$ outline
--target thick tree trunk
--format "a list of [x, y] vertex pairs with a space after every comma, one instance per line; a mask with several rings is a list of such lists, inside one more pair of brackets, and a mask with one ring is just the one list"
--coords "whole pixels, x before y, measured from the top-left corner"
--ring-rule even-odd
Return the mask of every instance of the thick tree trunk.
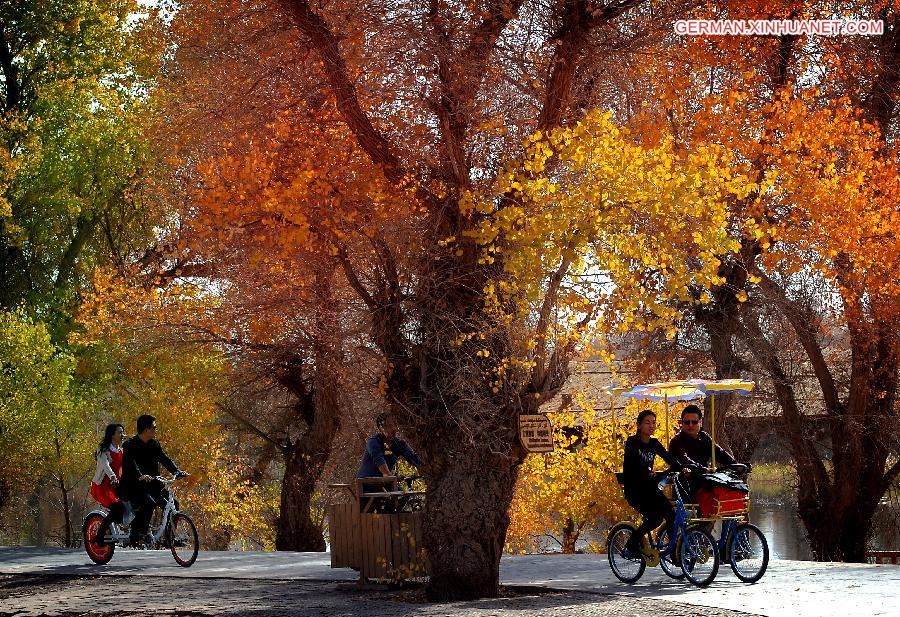
[[778, 358], [776, 346], [764, 335], [757, 317], [748, 306], [743, 313], [744, 334], [749, 347], [772, 380], [781, 407], [792, 454], [796, 462], [799, 476], [798, 512], [807, 532], [814, 558], [821, 561], [864, 561], [874, 513], [881, 498], [896, 476], [899, 468], [886, 469], [890, 448], [882, 419], [891, 417], [897, 384], [897, 357], [893, 346], [883, 345], [885, 332], [893, 332], [893, 328], [860, 328], [861, 318], [850, 325], [852, 351], [850, 389], [846, 404], [831, 407], [838, 411], [831, 418], [832, 471], [828, 472], [822, 454], [816, 446], [812, 424], [799, 407], [791, 381]]
[[[704, 329], [709, 339], [710, 355], [714, 365], [716, 379], [739, 378], [747, 367], [745, 362], [740, 358], [735, 348], [735, 341], [739, 326], [739, 303], [734, 295], [733, 289], [742, 287], [745, 282], [746, 273], [745, 268], [731, 261], [724, 261], [718, 273], [725, 278], [727, 284], [713, 291], [715, 301], [707, 306], [698, 306], [694, 311], [694, 318]], [[710, 396], [704, 400], [704, 429], [710, 432], [714, 421], [716, 441], [727, 449], [731, 449], [733, 441], [740, 441], [741, 437], [732, 435], [727, 421], [730, 416], [736, 396], [732, 394], [720, 394], [715, 397], [715, 418], [710, 418], [711, 404]], [[746, 247], [743, 252], [749, 254], [750, 250]], [[748, 254], [744, 259], [750, 259]]]
[[281, 487], [281, 506], [276, 531], [276, 550], [285, 551], [300, 551], [325, 552], [326, 546], [322, 528], [315, 524], [311, 515], [311, 507], [312, 497], [322, 468], [322, 464], [312, 464], [306, 448], [296, 446], [285, 451], [285, 472]]
[[866, 562], [867, 542], [871, 535], [873, 518], [882, 493], [879, 489], [873, 486], [866, 478], [881, 479], [884, 468], [883, 462], [881, 466], [875, 465], [862, 476], [851, 482], [845, 491], [835, 487], [831, 500], [814, 508], [806, 507], [801, 509], [801, 519], [807, 532], [814, 558], [821, 561]]
[[331, 289], [330, 272], [319, 274], [315, 280], [318, 301], [313, 348], [314, 366], [311, 384], [304, 377], [304, 365], [301, 361], [292, 364], [278, 380], [296, 396], [295, 415], [307, 429], [300, 437], [287, 443], [283, 450], [285, 470], [281, 488], [281, 507], [276, 529], [276, 550], [324, 552], [326, 547], [322, 528], [313, 521], [311, 510], [312, 499], [318, 481], [331, 453], [332, 443], [340, 428], [340, 369], [342, 358], [340, 328], [337, 318], [338, 311]]
[[815, 559], [819, 561], [835, 561], [864, 563], [866, 559], [867, 542], [871, 534], [873, 511], [855, 502], [833, 502], [828, 505], [828, 515], [823, 517], [821, 512], [816, 512], [817, 516], [802, 518], [809, 540], [811, 550]]
[[426, 594], [431, 601], [456, 601], [498, 596], [499, 590], [499, 565], [509, 523], [508, 511], [518, 473], [518, 461], [512, 457], [494, 454], [485, 449], [471, 451], [452, 456], [441, 477], [429, 480], [423, 540], [428, 553], [432, 571]]

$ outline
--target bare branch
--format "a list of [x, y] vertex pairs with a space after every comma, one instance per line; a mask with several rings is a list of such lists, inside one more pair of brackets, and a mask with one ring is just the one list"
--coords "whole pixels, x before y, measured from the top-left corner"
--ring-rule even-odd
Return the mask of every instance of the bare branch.
[[586, 43], [588, 34], [593, 30], [621, 16], [642, 2], [642, 0], [621, 0], [601, 9], [589, 10], [585, 3], [576, 0], [566, 2], [563, 8], [562, 25], [554, 37], [558, 40], [552, 64], [552, 70], [546, 91], [544, 103], [538, 123], [538, 129], [543, 130], [551, 129], [559, 125], [572, 95], [572, 88], [578, 64]]
[[247, 419], [227, 406], [217, 402], [216, 405], [222, 412], [237, 420], [258, 436], [274, 446], [280, 451], [282, 451], [286, 448], [286, 444], [281, 443], [257, 427]]
[[807, 318], [808, 311], [787, 296], [783, 288], [764, 273], [758, 266], [754, 266], [753, 271], [761, 280], [759, 286], [765, 296], [775, 304], [794, 329], [809, 359], [822, 391], [826, 409], [830, 414], [839, 415], [844, 412], [844, 407], [839, 399], [836, 385], [819, 343], [816, 339], [811, 320]]
[[900, 85], [900, 17], [896, 12], [889, 15], [883, 15], [885, 26], [883, 34], [879, 37], [877, 45], [879, 52], [877, 59], [878, 65], [877, 73], [872, 81], [870, 90], [861, 104], [867, 118], [877, 126], [884, 134], [896, 110], [897, 104], [897, 92]]
[[344, 273], [351, 286], [367, 306], [373, 311], [378, 309], [379, 305], [360, 280], [356, 273], [344, 247], [338, 247], [337, 256], [341, 264]]

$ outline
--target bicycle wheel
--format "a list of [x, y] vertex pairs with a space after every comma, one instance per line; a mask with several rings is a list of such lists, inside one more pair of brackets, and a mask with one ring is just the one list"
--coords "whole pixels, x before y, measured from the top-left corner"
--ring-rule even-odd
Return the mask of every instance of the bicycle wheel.
[[195, 525], [188, 515], [180, 512], [172, 516], [171, 523], [171, 551], [176, 562], [183, 567], [190, 567], [196, 559], [199, 551], [199, 537]]
[[729, 560], [732, 570], [741, 581], [748, 583], [755, 583], [765, 574], [769, 559], [769, 548], [766, 538], [759, 528], [749, 523], [740, 523], [730, 535], [728, 542], [730, 556]]
[[684, 574], [693, 584], [703, 587], [709, 585], [717, 574], [719, 566], [719, 557], [715, 541], [708, 532], [698, 527], [692, 527], [687, 529], [681, 543], [681, 564]]
[[110, 561], [114, 553], [115, 544], [101, 544], [96, 541], [96, 537], [98, 529], [105, 518], [103, 514], [95, 512], [88, 515], [85, 520], [83, 525], [82, 534], [85, 549], [90, 559], [95, 563], [99, 565], [104, 565]]
[[[683, 579], [685, 575], [680, 565], [680, 561], [678, 557], [680, 550], [680, 543], [677, 543], [670, 554], [664, 556], [660, 555], [660, 565], [664, 573], [668, 576], [676, 580]], [[663, 547], [660, 551], [661, 553], [665, 550], [669, 543], [668, 534], [667, 530], [663, 528], [658, 537], [658, 544]]]
[[610, 530], [607, 545], [607, 553], [610, 566], [615, 576], [624, 583], [631, 584], [637, 581], [643, 574], [646, 568], [646, 563], [642, 554], [626, 558], [623, 554], [626, 544], [636, 529], [634, 525], [627, 523], [620, 523]]

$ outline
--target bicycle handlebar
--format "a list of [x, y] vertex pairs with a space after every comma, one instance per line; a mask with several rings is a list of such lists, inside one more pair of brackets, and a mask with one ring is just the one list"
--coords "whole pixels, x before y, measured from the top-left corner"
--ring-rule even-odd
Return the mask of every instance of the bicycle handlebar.
[[182, 475], [177, 474], [172, 477], [173, 478], [167, 479], [161, 476], [156, 476], [154, 479], [162, 484], [169, 485], [188, 475], [186, 473]]
[[717, 471], [733, 471], [740, 474], [748, 473], [751, 469], [749, 465], [740, 463], [735, 463], [719, 467]]
[[[707, 473], [712, 473], [724, 471], [731, 471], [740, 474], [745, 474], [750, 472], [751, 468], [749, 465], [740, 463], [735, 463], [728, 465], [720, 466], [715, 470], [709, 472]], [[674, 470], [666, 472], [666, 476], [672, 478], [676, 477], [678, 475], [683, 473], [682, 470]], [[701, 468], [697, 469], [693, 469], [691, 471], [704, 473]]]

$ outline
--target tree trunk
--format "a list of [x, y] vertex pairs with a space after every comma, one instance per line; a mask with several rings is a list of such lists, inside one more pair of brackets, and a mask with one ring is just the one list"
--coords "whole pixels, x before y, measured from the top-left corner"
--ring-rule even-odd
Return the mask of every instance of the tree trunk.
[[73, 541], [73, 533], [72, 529], [70, 508], [69, 501], [69, 494], [63, 479], [59, 478], [58, 481], [58, 487], [61, 495], [64, 530], [64, 543], [67, 548], [71, 548], [74, 546]]
[[313, 464], [305, 448], [296, 444], [285, 452], [285, 472], [281, 487], [281, 503], [276, 532], [276, 551], [301, 551], [324, 552], [326, 547], [322, 528], [313, 522], [311, 514], [312, 498], [323, 464]]
[[11, 490], [5, 478], [0, 477], [0, 512], [1, 514], [4, 510], [11, 494]]
[[[819, 561], [836, 561], [865, 563], [866, 559], [867, 543], [872, 531], [872, 521], [882, 493], [863, 478], [851, 483], [849, 490], [834, 489], [832, 500], [824, 504], [818, 504], [818, 508], [801, 508], [801, 519], [807, 532], [813, 556]], [[872, 469], [867, 477], [881, 479], [884, 468], [883, 464], [880, 469]]]
[[288, 441], [283, 450], [285, 470], [281, 488], [281, 505], [276, 531], [276, 550], [324, 552], [326, 547], [322, 528], [313, 521], [311, 514], [312, 500], [318, 480], [330, 455], [333, 441], [340, 428], [340, 370], [342, 355], [340, 328], [337, 322], [338, 311], [331, 292], [330, 273], [319, 273], [316, 279], [318, 305], [316, 318], [315, 339], [313, 344], [314, 366], [310, 389], [303, 373], [305, 365], [301, 362], [293, 363], [278, 380], [298, 398], [295, 407], [296, 418], [306, 426], [306, 431], [296, 441]]
[[832, 470], [829, 475], [822, 455], [816, 446], [812, 421], [800, 410], [791, 381], [777, 355], [777, 348], [763, 333], [759, 320], [750, 307], [745, 307], [742, 317], [745, 337], [749, 347], [772, 380], [781, 407], [787, 435], [799, 475], [798, 512], [807, 532], [814, 558], [821, 561], [864, 561], [874, 513], [882, 496], [900, 471], [896, 465], [886, 472], [890, 441], [882, 419], [891, 417], [897, 382], [898, 359], [893, 347], [883, 345], [885, 333], [894, 329], [860, 327], [861, 319], [850, 325], [852, 351], [850, 389], [847, 401], [831, 419]]
[[579, 530], [574, 521], [570, 518], [568, 518], [563, 529], [562, 553], [567, 554], [575, 554], [575, 545], [579, 535]]
[[438, 602], [469, 600], [484, 597], [497, 597], [499, 593], [499, 566], [509, 522], [508, 509], [513, 495], [519, 464], [513, 457], [494, 454], [485, 449], [448, 456], [449, 462], [442, 475], [429, 481], [423, 531], [423, 540], [428, 553], [432, 571], [427, 593], [429, 600]]
[[[60, 492], [64, 526], [64, 542], [66, 547], [70, 548], [74, 546], [74, 536], [72, 528], [69, 498], [69, 492], [65, 485], [65, 479], [60, 475], [57, 479], [57, 487]], [[58, 438], [54, 438], [54, 443], [58, 462], [61, 457], [61, 445]]]

